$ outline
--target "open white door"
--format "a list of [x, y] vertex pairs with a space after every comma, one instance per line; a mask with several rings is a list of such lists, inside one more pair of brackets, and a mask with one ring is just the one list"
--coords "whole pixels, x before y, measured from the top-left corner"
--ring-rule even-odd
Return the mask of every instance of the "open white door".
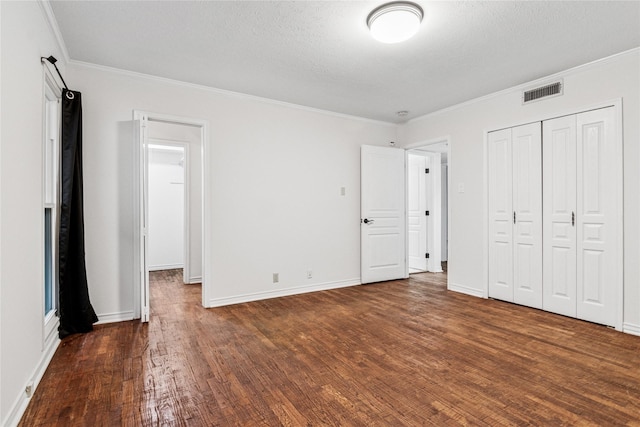
[[405, 222], [405, 151], [397, 148], [369, 146], [361, 146], [361, 283], [369, 283], [406, 277], [405, 237], [406, 233]]
[[142, 322], [149, 322], [149, 274], [147, 254], [148, 254], [148, 162], [147, 117], [141, 114], [137, 119], [138, 127], [137, 131], [139, 152], [139, 195], [139, 218], [140, 280], [140, 317]]
[[435, 273], [439, 273], [443, 271], [441, 261], [441, 157], [440, 152], [426, 152], [428, 173], [426, 173], [426, 212], [427, 238], [426, 251], [428, 255], [427, 271]]
[[423, 155], [408, 153], [407, 158], [408, 179], [407, 186], [407, 203], [408, 223], [407, 223], [409, 271], [413, 273], [427, 270], [427, 259], [425, 255], [427, 252], [427, 219], [426, 213], [427, 209], [426, 173], [428, 158]]

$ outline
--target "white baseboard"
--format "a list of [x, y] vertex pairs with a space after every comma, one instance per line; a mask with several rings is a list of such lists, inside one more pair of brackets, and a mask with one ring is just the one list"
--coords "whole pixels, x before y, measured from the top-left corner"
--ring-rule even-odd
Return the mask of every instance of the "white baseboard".
[[184, 264], [180, 263], [178, 264], [170, 264], [162, 265], [148, 266], [149, 271], [156, 271], [165, 270], [176, 269], [180, 269], [184, 268]]
[[[36, 390], [59, 345], [61, 341], [56, 334], [52, 334], [51, 339], [46, 343], [34, 372], [33, 373], [29, 382], [33, 382], [32, 396]], [[16, 398], [7, 416], [2, 423], [2, 427], [14, 427], [18, 425], [29, 403], [30, 399], [27, 395], [25, 390], [23, 389]], [[24, 384], [26, 389], [28, 384]]]
[[133, 320], [134, 319], [134, 315], [133, 311], [127, 311], [123, 312], [107, 313], [102, 314], [98, 314], [99, 321], [95, 324], [102, 324], [118, 322]]
[[640, 325], [637, 325], [629, 323], [623, 323], [623, 325], [622, 332], [630, 334], [640, 336]]
[[484, 291], [462, 285], [449, 282], [448, 287], [449, 290], [481, 298], [487, 298]]
[[300, 286], [270, 291], [219, 298], [214, 298], [209, 300], [207, 306], [210, 308], [255, 301], [279, 297], [288, 296], [319, 291], [328, 290], [360, 285], [360, 277], [343, 281], [328, 282], [310, 285]]
[[202, 283], [202, 277], [200, 276], [196, 276], [194, 277], [189, 278], [189, 280], [188, 284]]

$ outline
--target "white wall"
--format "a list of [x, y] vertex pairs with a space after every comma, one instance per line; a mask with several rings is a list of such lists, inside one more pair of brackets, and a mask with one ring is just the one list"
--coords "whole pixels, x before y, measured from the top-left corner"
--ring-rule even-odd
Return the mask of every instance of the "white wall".
[[201, 173], [202, 153], [201, 131], [198, 127], [153, 121], [149, 121], [147, 125], [149, 138], [172, 141], [180, 141], [188, 146], [188, 159], [189, 213], [188, 231], [189, 235], [189, 249], [188, 272], [190, 277], [186, 279], [188, 283], [199, 283], [202, 278], [202, 179]]
[[[581, 111], [590, 106], [617, 98], [623, 98], [624, 146], [624, 312], [625, 331], [640, 333], [640, 230], [638, 218], [640, 218], [640, 176], [638, 167], [640, 156], [640, 49], [632, 51], [562, 73], [565, 95], [521, 106], [521, 90], [508, 90], [413, 120], [399, 128], [399, 138], [404, 145], [450, 135], [449, 177], [450, 189], [449, 283], [451, 288], [477, 295], [486, 295], [486, 281], [484, 259], [487, 248], [484, 234], [486, 230], [484, 190], [486, 173], [484, 166], [483, 132]], [[457, 190], [461, 184], [465, 187], [463, 194]]]
[[149, 147], [148, 179], [148, 203], [149, 213], [148, 266], [150, 271], [177, 268], [184, 268], [184, 237], [185, 205], [184, 201], [185, 187], [184, 150], [176, 151], [170, 151]]
[[[305, 109], [168, 82], [101, 70], [93, 67], [70, 64], [67, 73], [84, 96], [85, 170], [92, 172], [85, 177], [85, 223], [87, 231], [87, 265], [91, 295], [97, 314], [120, 312], [124, 318], [133, 311], [133, 250], [132, 109], [208, 120], [210, 127], [210, 192], [212, 211], [205, 220], [212, 229], [212, 250], [205, 261], [212, 267], [210, 304], [215, 305], [321, 288], [359, 283], [360, 231], [359, 157], [361, 144], [386, 145], [396, 137], [396, 126]], [[273, 284], [271, 275], [276, 272], [280, 274], [280, 283]], [[307, 279], [307, 269], [313, 269], [313, 279]], [[346, 196], [340, 196], [340, 187], [346, 187]]]
[[[43, 130], [43, 68], [39, 57], [53, 55], [62, 60], [62, 54], [58, 48], [39, 2], [0, 2], [1, 30], [1, 107], [2, 115], [0, 180], [1, 184], [0, 245], [2, 260], [0, 298], [1, 329], [0, 355], [0, 419], [3, 426], [16, 423], [28, 401], [23, 390], [29, 382], [40, 378], [58, 340], [45, 344], [43, 336], [43, 303], [44, 299], [43, 272]], [[63, 74], [66, 68], [61, 60], [59, 66]]]

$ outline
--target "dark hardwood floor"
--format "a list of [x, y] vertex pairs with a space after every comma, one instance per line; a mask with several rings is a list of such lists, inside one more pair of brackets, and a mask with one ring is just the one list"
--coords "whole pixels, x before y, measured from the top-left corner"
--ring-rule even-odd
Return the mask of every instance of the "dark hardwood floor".
[[576, 425], [622, 426], [640, 424], [640, 338], [592, 324], [502, 302], [476, 298], [445, 290], [446, 274], [417, 274], [408, 279], [210, 309], [200, 307], [200, 285], [182, 285], [180, 270], [153, 274], [151, 323], [143, 325], [136, 321], [97, 326], [94, 332], [64, 339], [23, 417], [21, 426], [297, 426], [536, 425], [543, 426]]

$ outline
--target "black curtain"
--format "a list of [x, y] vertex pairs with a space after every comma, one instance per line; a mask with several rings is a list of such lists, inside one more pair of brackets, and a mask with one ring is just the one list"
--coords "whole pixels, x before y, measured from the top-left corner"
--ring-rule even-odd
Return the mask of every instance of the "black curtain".
[[87, 283], [85, 257], [83, 199], [82, 146], [82, 119], [81, 92], [62, 90], [62, 127], [61, 202], [59, 240], [59, 313], [60, 317], [59, 336], [63, 338], [71, 334], [91, 331], [98, 319], [90, 302]]

